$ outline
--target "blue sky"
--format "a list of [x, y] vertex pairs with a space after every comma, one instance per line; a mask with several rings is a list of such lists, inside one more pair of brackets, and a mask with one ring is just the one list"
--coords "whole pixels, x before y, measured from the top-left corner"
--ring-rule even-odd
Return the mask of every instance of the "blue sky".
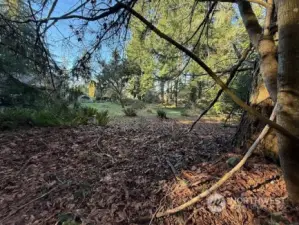
[[[78, 42], [77, 36], [74, 36], [74, 33], [70, 27], [71, 24], [75, 26], [80, 24], [80, 20], [75, 21], [63, 20], [58, 22], [47, 31], [47, 41], [49, 45], [51, 53], [55, 56], [55, 59], [63, 64], [66, 68], [70, 68], [75, 60], [82, 55], [83, 51], [88, 49], [89, 43], [92, 38], [86, 37], [84, 42]], [[66, 0], [59, 0], [55, 9], [52, 16], [57, 16], [62, 15], [68, 12], [78, 6], [82, 1]], [[100, 53], [101, 59], [109, 60], [112, 49], [106, 46], [102, 46]], [[97, 25], [91, 22], [90, 27], [96, 29]], [[46, 17], [48, 12], [44, 11], [43, 17]]]

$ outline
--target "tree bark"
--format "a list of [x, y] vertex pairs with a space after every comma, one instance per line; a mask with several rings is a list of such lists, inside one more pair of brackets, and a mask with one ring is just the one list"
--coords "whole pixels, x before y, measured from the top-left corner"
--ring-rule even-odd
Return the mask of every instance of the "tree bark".
[[[238, 6], [242, 19], [248, 34], [251, 42], [260, 55], [260, 70], [262, 74], [266, 87], [273, 101], [276, 102], [277, 98], [277, 79], [278, 63], [276, 59], [276, 55], [277, 51], [274, 40], [273, 39], [273, 35], [267, 32], [267, 34], [263, 35], [261, 27], [255, 14], [252, 9], [250, 3], [245, 1], [239, 1]], [[267, 14], [267, 17], [271, 17], [272, 11], [272, 7], [270, 11], [270, 15]], [[266, 17], [266, 21], [267, 19], [272, 20]], [[269, 26], [269, 24], [266, 25]]]
[[[246, 112], [244, 112], [241, 118], [237, 131], [233, 140], [233, 144], [236, 146], [241, 147], [241, 149], [247, 150], [259, 134], [265, 124], [257, 119]], [[270, 116], [271, 112], [273, 108], [273, 103], [266, 88], [258, 70], [257, 72], [253, 74], [252, 83], [251, 89], [248, 101], [251, 107], [255, 108], [255, 110], [259, 111], [262, 115], [266, 116]], [[276, 132], [271, 128], [256, 151], [256, 153], [260, 153], [267, 158], [276, 163], [280, 162], [279, 161], [278, 156], [278, 152]]]
[[175, 82], [174, 85], [174, 96], [175, 100], [174, 98], [175, 102], [175, 107], [178, 107], [178, 90], [179, 92], [178, 88], [178, 84], [179, 82], [177, 78], [174, 82]]
[[[278, 11], [279, 44], [279, 56], [278, 79], [278, 109], [277, 122], [297, 136], [299, 136], [299, 41], [299, 0], [276, 0], [276, 4]], [[299, 143], [284, 136], [278, 133], [278, 143], [280, 160], [290, 199], [298, 203], [299, 201]]]
[[159, 81], [160, 83], [160, 102], [163, 104], [165, 101], [165, 81], [161, 80]]
[[[267, 9], [265, 28], [268, 32], [264, 31], [264, 33], [252, 8], [249, 2], [239, 1], [238, 6], [243, 22], [251, 42], [260, 55], [260, 65], [259, 70], [263, 79], [261, 79], [259, 73], [254, 74], [252, 88], [250, 98], [250, 105], [262, 114], [267, 117], [269, 116], [273, 106], [271, 99], [275, 102], [277, 101], [277, 83], [278, 63], [276, 58], [277, 52], [277, 48], [274, 41], [273, 36], [269, 31], [272, 15], [272, 7]], [[247, 144], [251, 144], [252, 140], [256, 137], [264, 125], [264, 123], [249, 115], [248, 113], [244, 112], [237, 132], [233, 143], [238, 146], [242, 146], [246, 147]], [[263, 141], [261, 146], [262, 154], [278, 163], [278, 155], [277, 138], [272, 128]]]

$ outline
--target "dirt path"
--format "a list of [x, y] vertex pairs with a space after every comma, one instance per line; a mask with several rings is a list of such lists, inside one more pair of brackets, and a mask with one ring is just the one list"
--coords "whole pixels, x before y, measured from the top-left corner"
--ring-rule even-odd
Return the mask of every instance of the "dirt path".
[[[131, 221], [142, 216], [153, 214], [158, 208], [162, 210], [179, 204], [207, 188], [223, 174], [230, 169], [226, 160], [233, 155], [230, 143], [235, 128], [226, 128], [216, 123], [200, 123], [192, 133], [186, 133], [188, 125], [179, 124], [174, 121], [146, 120], [137, 120], [130, 124], [114, 125], [106, 128], [90, 126], [74, 128], [43, 128], [0, 133], [0, 224], [62, 224], [67, 219], [73, 222], [63, 224], [135, 224]], [[178, 215], [154, 221], [153, 224], [255, 224], [259, 221], [266, 222], [272, 220], [279, 224], [286, 224], [299, 220], [294, 208], [288, 208], [283, 199], [286, 194], [279, 168], [255, 156], [229, 183], [221, 188], [218, 192], [225, 197], [226, 207], [220, 212], [215, 214], [208, 208], [205, 200], [194, 208]], [[265, 205], [257, 204], [255, 199], [262, 199]], [[176, 180], [173, 173], [177, 173]]]

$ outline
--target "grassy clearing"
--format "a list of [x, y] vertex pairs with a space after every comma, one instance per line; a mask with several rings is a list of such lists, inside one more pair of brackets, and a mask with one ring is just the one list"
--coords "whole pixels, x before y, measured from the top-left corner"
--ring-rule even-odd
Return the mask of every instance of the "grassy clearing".
[[82, 106], [94, 108], [100, 111], [104, 110], [108, 110], [109, 114], [109, 116], [114, 117], [119, 116], [123, 116], [124, 114], [122, 110], [122, 108], [119, 104], [111, 102], [104, 102], [102, 103], [82, 103]]
[[[147, 104], [145, 108], [137, 110], [137, 117], [135, 118], [125, 116], [122, 108], [119, 104], [112, 102], [103, 102], [101, 103], [83, 103], [83, 106], [90, 107], [94, 108], [100, 111], [108, 110], [109, 116], [112, 120], [110, 121], [113, 123], [125, 122], [124, 123], [135, 121], [138, 121], [139, 119], [146, 118], [148, 119], [153, 118], [157, 118], [157, 110], [162, 110], [166, 112], [166, 116], [170, 119], [174, 119], [184, 124], [190, 124], [197, 118], [201, 111], [200, 109], [192, 110], [187, 110], [184, 108], [176, 108], [172, 106], [166, 106], [159, 104]], [[206, 115], [201, 121], [217, 123], [221, 123], [225, 121], [227, 115]], [[234, 117], [230, 119], [229, 123], [236, 124], [238, 120], [237, 116], [232, 116]]]
[[[137, 110], [137, 114], [138, 116], [149, 117], [154, 117], [156, 116], [156, 112], [159, 108], [166, 112], [167, 116], [167, 117], [175, 119], [180, 118], [182, 118], [181, 113], [186, 109], [182, 108], [166, 107], [162, 105], [156, 104], [148, 104], [145, 109]], [[83, 106], [90, 107], [100, 110], [108, 110], [110, 116], [113, 117], [124, 116], [124, 114], [123, 110], [119, 104], [111, 102], [104, 102], [102, 103], [82, 103]]]

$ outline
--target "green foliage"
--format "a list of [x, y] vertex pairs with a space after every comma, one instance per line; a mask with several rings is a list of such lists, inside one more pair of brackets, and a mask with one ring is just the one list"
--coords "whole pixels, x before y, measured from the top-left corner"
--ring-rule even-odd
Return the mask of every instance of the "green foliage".
[[14, 129], [21, 126], [54, 126], [63, 125], [65, 121], [61, 114], [58, 115], [58, 114], [51, 112], [47, 110], [39, 110], [24, 108], [6, 108], [8, 109], [3, 109], [0, 114], [0, 130], [13, 129]]
[[230, 157], [226, 162], [230, 167], [234, 167], [235, 166], [239, 163], [240, 159], [239, 157]]
[[190, 116], [187, 110], [182, 110], [181, 112], [181, 116], [186, 117]]
[[152, 109], [147, 109], [146, 112], [152, 114], [153, 113]]
[[[181, 69], [186, 63], [185, 56], [178, 50], [157, 36], [155, 33], [144, 27], [142, 23], [136, 19], [132, 18], [131, 27], [132, 37], [129, 42], [126, 51], [128, 58], [140, 65], [142, 72], [141, 76], [137, 79], [131, 79], [130, 86], [132, 90], [138, 89], [142, 96], [142, 100], [148, 103], [153, 103], [157, 100], [150, 95], [154, 92], [155, 84], [160, 89], [157, 95], [162, 102], [172, 103], [177, 102], [179, 106], [189, 104], [193, 108], [200, 104], [200, 108], [206, 108], [215, 96], [219, 89], [214, 83], [205, 73], [201, 67], [191, 60], [182, 74]], [[196, 5], [196, 12], [192, 9], [195, 5], [191, 2], [186, 0], [176, 0], [172, 1], [163, 1], [158, 6], [154, 5], [149, 2], [137, 2], [134, 8], [150, 20], [154, 21], [155, 25], [173, 38], [183, 43], [188, 39], [188, 48], [192, 49], [194, 46], [194, 53], [204, 60], [213, 71], [222, 71], [229, 68], [237, 62], [236, 52], [231, 44], [241, 53], [248, 45], [248, 38], [239, 15], [234, 8], [226, 4], [219, 3], [208, 28], [201, 28], [190, 41], [189, 38], [196, 30], [206, 16], [205, 6], [201, 4]], [[229, 113], [235, 106], [233, 102], [224, 97], [220, 97], [218, 105], [213, 109], [213, 113]], [[247, 93], [248, 85], [243, 89], [242, 84], [249, 84], [242, 82], [235, 86], [237, 92]], [[186, 27], [186, 13], [193, 11], [192, 20]], [[223, 80], [227, 79], [229, 74], [225, 73], [222, 77]], [[200, 44], [195, 45], [198, 41], [199, 36], [201, 35]], [[175, 5], [185, 5], [176, 9]], [[175, 102], [176, 95], [178, 97]]]
[[85, 124], [83, 125], [90, 124], [95, 124], [100, 126], [104, 126], [108, 124], [109, 120], [108, 110], [100, 111], [97, 110], [97, 109], [90, 107], [79, 107], [75, 113], [76, 115], [74, 120], [73, 121], [74, 124]]
[[96, 115], [98, 112], [95, 108], [87, 107], [83, 107], [82, 110], [83, 115], [88, 117], [92, 117]]
[[0, 113], [0, 130], [13, 129], [18, 127], [31, 126], [45, 127], [58, 126], [66, 126], [85, 124], [94, 124], [102, 126], [106, 126], [109, 121], [108, 111], [99, 111], [93, 108], [81, 107], [68, 107], [61, 104], [50, 104], [45, 106], [42, 108], [23, 108], [19, 107], [9, 108], [4, 108]]
[[159, 102], [159, 98], [157, 94], [158, 93], [153, 92], [155, 91], [149, 90], [147, 91], [146, 91], [145, 95], [144, 95], [142, 100], [147, 103], [157, 103]]
[[97, 125], [102, 126], [104, 126], [108, 124], [109, 120], [108, 110], [104, 110], [104, 111], [97, 112], [95, 117]]
[[[115, 50], [112, 55], [112, 59], [108, 63], [104, 61], [99, 62], [102, 69], [101, 73], [97, 77], [99, 84], [99, 93], [100, 91], [103, 96], [105, 88], [107, 92], [108, 89], [112, 90], [113, 93], [122, 105], [123, 103], [123, 97], [126, 86], [130, 79], [134, 77], [137, 78], [141, 73], [139, 65], [134, 62], [129, 60], [125, 58], [121, 58], [117, 50]], [[137, 96], [137, 92], [135, 95]]]
[[155, 112], [157, 112], [157, 116], [162, 119], [167, 119], [167, 115], [165, 111], [160, 109], [159, 109]]
[[58, 223], [56, 224], [65, 225], [80, 225], [82, 221], [81, 220], [81, 219], [75, 216], [70, 213], [60, 213], [58, 216]]
[[130, 108], [126, 108], [122, 110], [124, 111], [122, 112], [124, 112], [126, 116], [130, 117], [134, 117], [138, 115], [137, 114], [135, 110], [136, 109]]
[[130, 105], [131, 108], [137, 110], [144, 109], [146, 106], [147, 105], [143, 102], [139, 100], [135, 100], [127, 101], [126, 99], [126, 105]]
[[8, 108], [10, 109], [3, 109], [0, 114], [0, 130], [13, 129], [17, 127], [18, 126], [30, 126], [32, 123], [31, 117], [32, 111], [28, 109], [12, 109]]

